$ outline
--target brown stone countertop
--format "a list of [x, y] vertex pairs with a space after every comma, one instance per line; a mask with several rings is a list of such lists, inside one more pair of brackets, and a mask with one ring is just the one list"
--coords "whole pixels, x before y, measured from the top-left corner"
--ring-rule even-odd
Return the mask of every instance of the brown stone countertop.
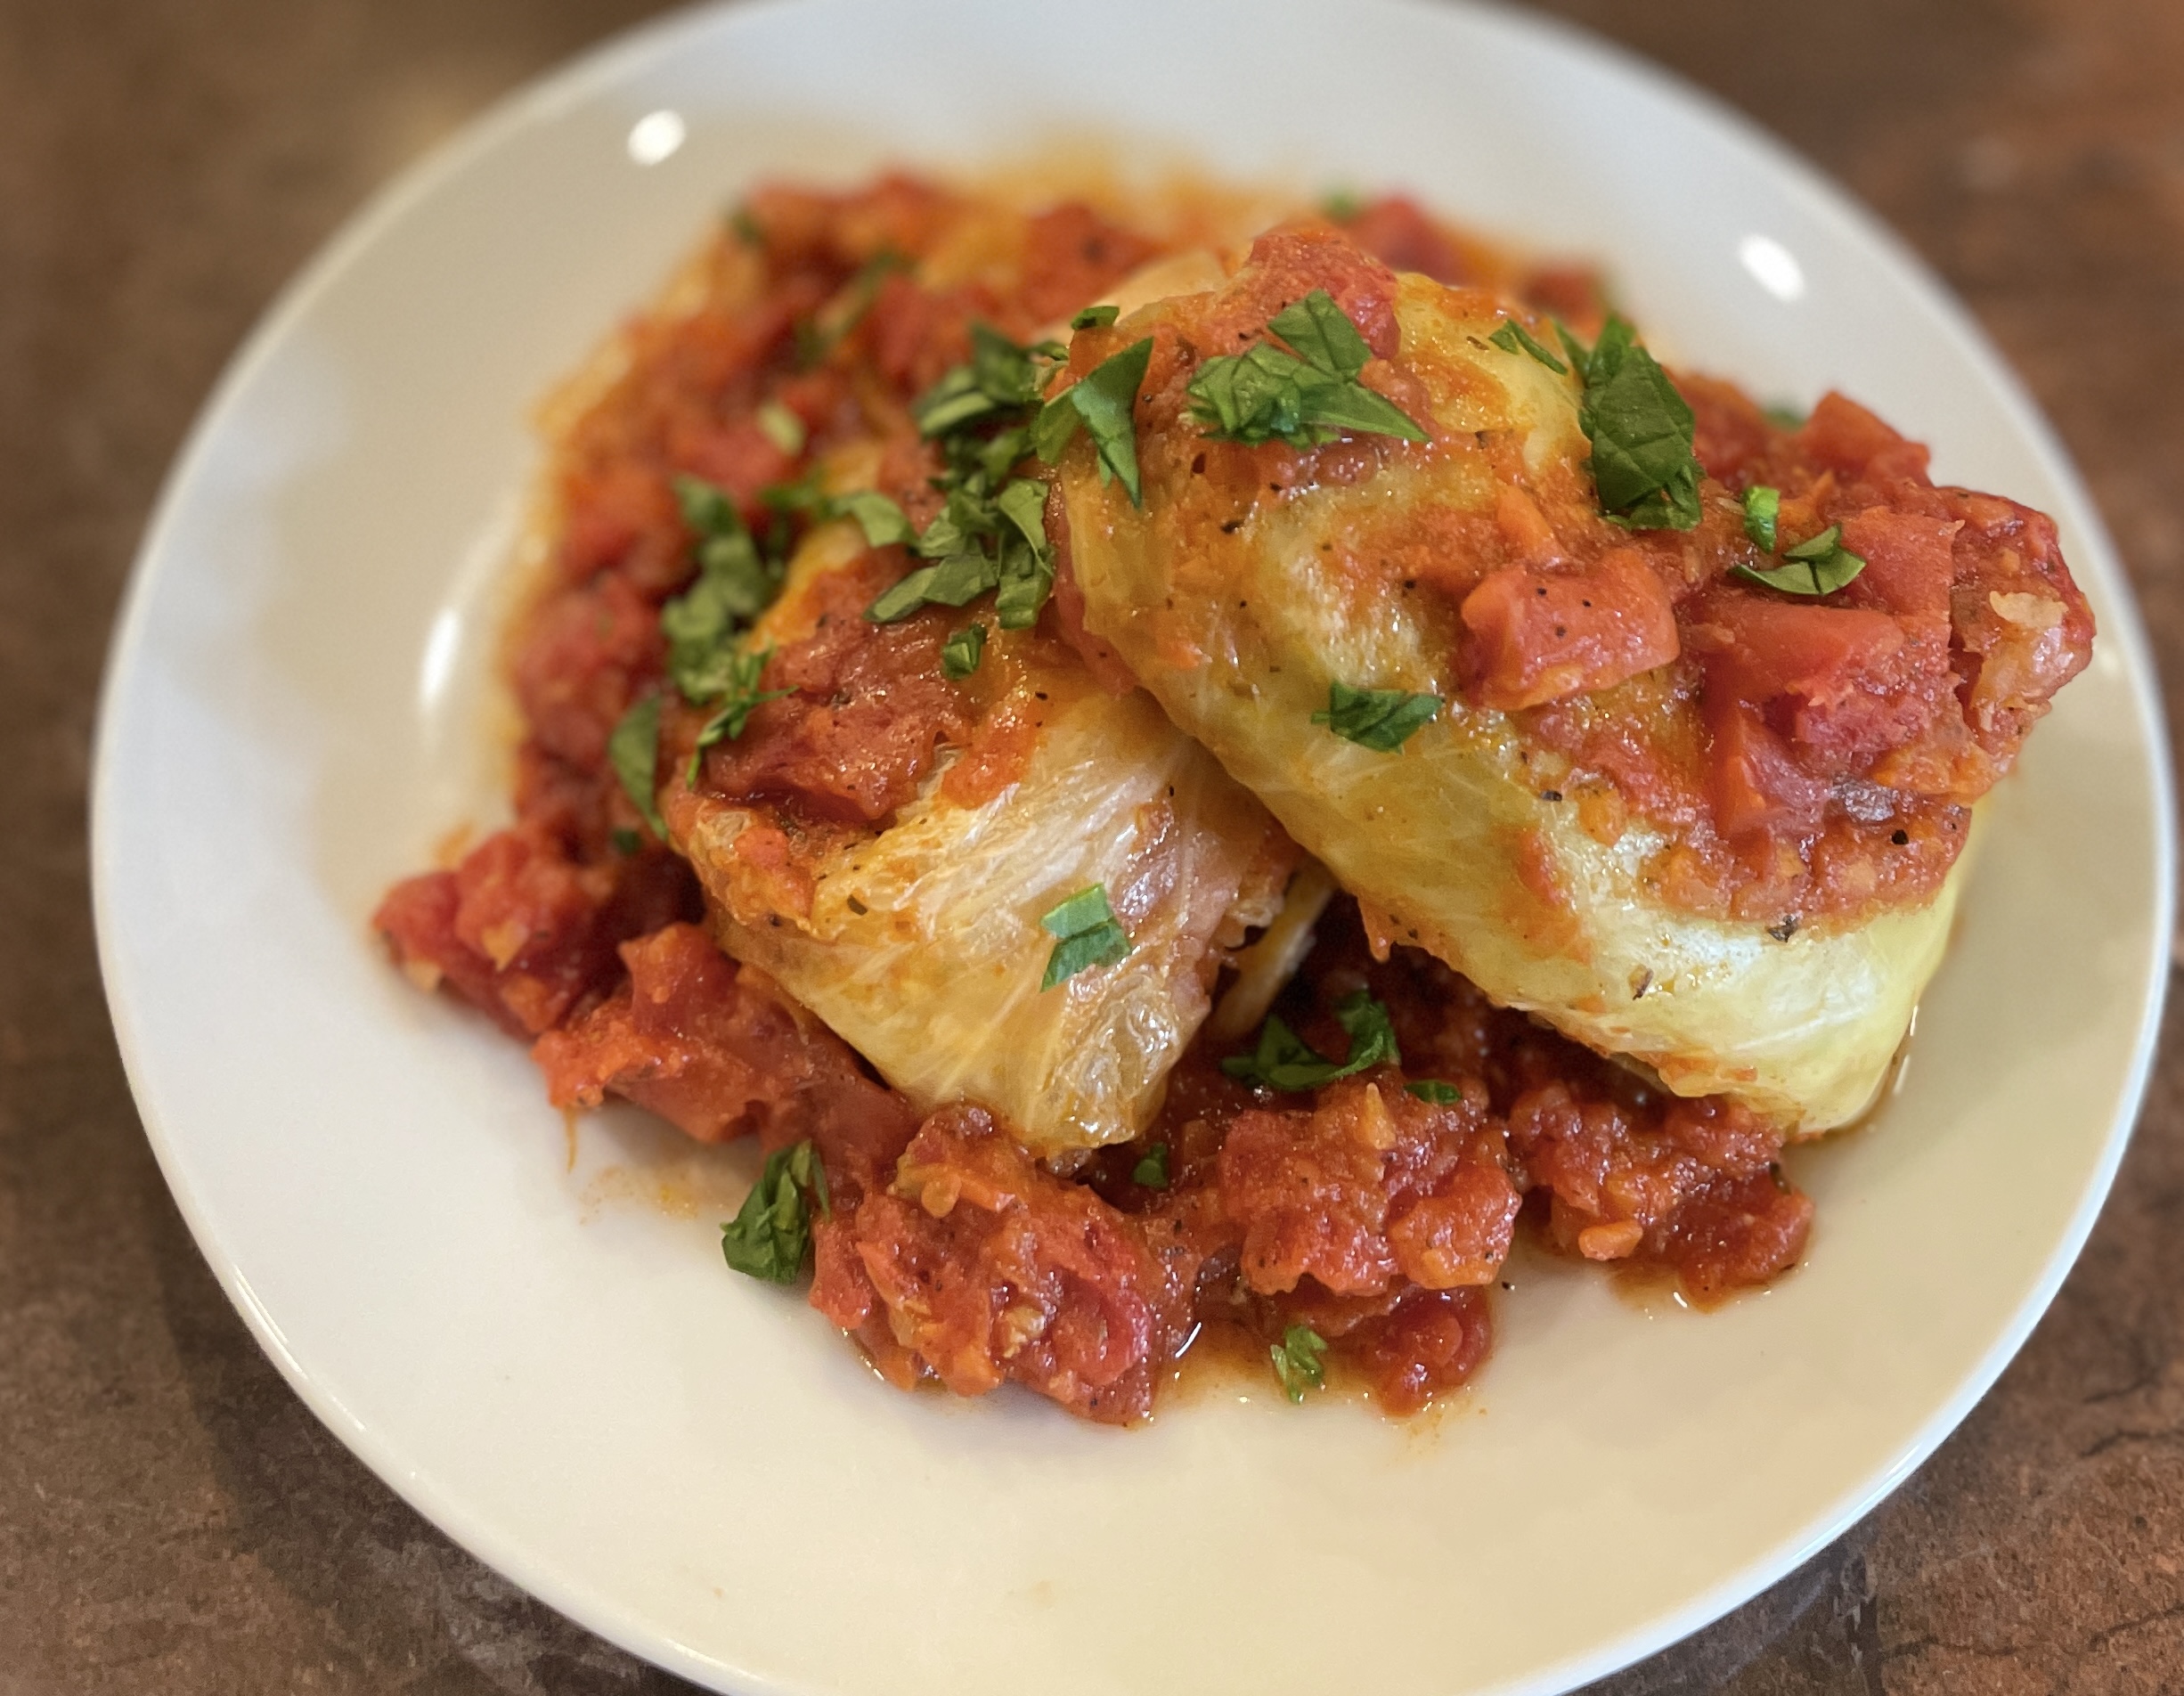
[[[86, 849], [86, 779], [95, 692], [111, 614], [160, 477], [220, 367], [277, 288], [375, 185], [499, 94], [653, 8], [639, 0], [0, 0], [0, 762], [14, 797], [0, 842], [0, 1692], [623, 1692], [689, 1688], [588, 1636], [471, 1561], [376, 1481], [296, 1400], [251, 1341], [197, 1253], [149, 1156], [118, 1061], [94, 958]], [[2168, 678], [2184, 680], [2184, 5], [2173, 0], [1557, 0], [1552, 9], [1607, 32], [1725, 96], [1850, 185], [1960, 290], [2031, 385], [2085, 471], [2131, 569]], [[1692, 1640], [1599, 1686], [1594, 1696], [2184, 1692], [2184, 1048], [2169, 1042], [2123, 1175], [2083, 1259], [2024, 1352], [1960, 1431], [1885, 1505], [1804, 1570]]]

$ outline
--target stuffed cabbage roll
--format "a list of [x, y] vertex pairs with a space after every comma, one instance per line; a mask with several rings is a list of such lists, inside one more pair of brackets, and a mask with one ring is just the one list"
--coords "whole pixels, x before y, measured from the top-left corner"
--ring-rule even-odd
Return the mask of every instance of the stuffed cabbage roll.
[[2025, 732], [2088, 656], [2093, 625], [2046, 518], [2001, 498], [1933, 485], [1923, 450], [1837, 395], [1794, 426], [1771, 418], [1728, 385], [1667, 374], [1618, 321], [1567, 330], [1492, 294], [1394, 273], [1322, 224], [1270, 232], [1223, 286], [1158, 301], [1075, 337], [1069, 373], [1079, 380], [1124, 346], [1153, 340], [1134, 417], [1141, 501], [1080, 440], [1062, 461], [1072, 585], [1084, 624], [1363, 905], [1376, 943], [1422, 946], [1509, 1005], [1690, 1095], [1728, 1094], [1798, 1133], [1842, 1126], [1873, 1100], [1946, 942], [1974, 802], [2010, 766]]
[[[1136, 1137], [1161, 1105], [1167, 1074], [1204, 1018], [1219, 966], [1251, 929], [1273, 919], [1297, 854], [1261, 806], [1169, 722], [1150, 696], [1101, 688], [1072, 649], [1034, 628], [1000, 629], [990, 603], [875, 624], [867, 609], [905, 575], [900, 548], [871, 549], [853, 524], [818, 526], [793, 559], [784, 591], [746, 640], [747, 651], [770, 655], [755, 680], [763, 700], [739, 735], [703, 750], [689, 783], [698, 713], [681, 712], [662, 731], [663, 809], [673, 844], [698, 872], [718, 941], [729, 955], [762, 968], [861, 1053], [921, 1111], [966, 1098], [995, 1110], [1025, 1146], [1044, 1155]], [[980, 646], [966, 656], [961, 637], [976, 625]]]

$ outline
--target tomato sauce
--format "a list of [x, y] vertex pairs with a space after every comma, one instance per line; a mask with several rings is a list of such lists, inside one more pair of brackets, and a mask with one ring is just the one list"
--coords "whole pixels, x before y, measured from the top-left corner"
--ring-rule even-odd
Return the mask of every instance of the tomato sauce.
[[[1661, 1269], [1705, 1299], [1776, 1276], [1802, 1253], [1813, 1208], [1781, 1176], [1780, 1137], [1729, 1102], [1681, 1100], [1506, 1011], [1422, 953], [1371, 949], [1354, 904], [1338, 898], [1276, 1010], [1319, 1053], [1348, 1051], [1335, 1005], [1361, 988], [1386, 1006], [1403, 1059], [1297, 1095], [1247, 1087], [1202, 1040], [1178, 1067], [1153, 1129], [1065, 1173], [1035, 1162], [975, 1103], [919, 1116], [842, 1041], [765, 977], [713, 947], [688, 867], [653, 840], [609, 766], [608, 733], [663, 677], [659, 607], [690, 582], [694, 550], [673, 479], [698, 476], [727, 493], [753, 532], [793, 540], [805, 521], [768, 496], [845, 453], [919, 524], [938, 510], [936, 452], [917, 436], [910, 404], [966, 353], [974, 319], [1025, 341], [1164, 249], [1162, 241], [1080, 204], [1020, 215], [905, 175], [843, 194], [762, 189], [697, 261], [671, 305], [631, 324], [616, 366], [558, 428], [550, 472], [550, 572], [510, 636], [509, 673], [523, 718], [512, 828], [389, 892], [374, 920], [420, 984], [447, 987], [530, 1044], [557, 1105], [632, 1099], [706, 1142], [754, 1135], [770, 1150], [810, 1138], [826, 1163], [833, 1209], [815, 1221], [811, 1305], [854, 1338], [889, 1381], [978, 1394], [1013, 1382], [1097, 1421], [1139, 1420], [1201, 1326], [1236, 1329], [1268, 1346], [1304, 1325], [1394, 1413], [1464, 1384], [1491, 1349], [1495, 1275], [1519, 1229], [1571, 1256]], [[1726, 386], [1686, 378], [1709, 479], [1707, 520], [1692, 537], [1637, 537], [1548, 504], [1516, 504], [1484, 521], [1515, 575], [1444, 587], [1482, 691], [1572, 765], [1571, 799], [1610, 836], [1634, 812], [1683, 832], [1661, 875], [1694, 910], [1841, 910], [1931, 888], [1960, 843], [1964, 805], [2001, 771], [2090, 635], [2047, 520], [2005, 501], [1931, 485], [1919, 449], [1837, 397], [1784, 430]], [[1019, 741], [1005, 687], [946, 680], [937, 656], [953, 621], [937, 611], [875, 626], [861, 609], [909, 567], [900, 549], [876, 549], [813, 588], [803, 628], [770, 656], [760, 686], [794, 690], [702, 757], [698, 789], [762, 814], [738, 844], [793, 882], [803, 835], [880, 827], [958, 750], [948, 780], [998, 793]], [[1285, 289], [1331, 285], [1379, 355], [1367, 380], [1401, 391], [1390, 265], [1516, 290], [1591, 335], [1602, 314], [1589, 272], [1535, 271], [1392, 199], [1292, 238], [1234, 334], [1256, 334]], [[1836, 607], [1800, 607], [1732, 586], [1734, 492], [1759, 480], [1781, 486], [1789, 534], [1839, 522], [1870, 568]], [[1087, 633], [1066, 568], [1031, 640], [1082, 658], [1090, 687], [1130, 688], [1112, 653]], [[1277, 466], [1276, 477], [1365, 476], [1380, 447], [1369, 438]], [[687, 758], [697, 718], [671, 701], [661, 758]], [[1620, 610], [1613, 625], [1567, 634], [1585, 588]], [[1144, 393], [1184, 380], [1183, 351], [1163, 338]], [[1266, 458], [1209, 442], [1254, 482]], [[796, 433], [761, 425], [766, 406], [792, 414]]]

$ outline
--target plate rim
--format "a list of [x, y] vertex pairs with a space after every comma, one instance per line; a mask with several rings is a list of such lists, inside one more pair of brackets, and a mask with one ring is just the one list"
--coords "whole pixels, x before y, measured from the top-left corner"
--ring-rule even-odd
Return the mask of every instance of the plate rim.
[[[116, 932], [118, 726], [122, 700], [146, 645], [154, 586], [169, 569], [178, 511], [242, 393], [314, 304], [409, 212], [523, 130], [602, 92], [684, 40], [738, 19], [818, 7], [827, 0], [697, 0], [610, 34], [502, 94], [365, 196], [270, 298], [207, 392], [165, 476], [131, 563], [103, 660], [92, 745], [89, 867], [100, 975], [132, 1100], [167, 1187], [206, 1264], [291, 1391], [383, 1484], [468, 1553], [585, 1629], [645, 1661], [713, 1688], [814, 1696], [819, 1687], [760, 1678], [648, 1628], [610, 1594], [557, 1578], [481, 1516], [441, 1497], [401, 1454], [312, 1376], [215, 1231], [207, 1204], [192, 1188], [151, 1089], [144, 1038]], [[1375, 0], [1389, 12], [1467, 21], [1574, 57], [1681, 108], [1757, 159], [1783, 192], [1862, 245], [1893, 286], [1917, 298], [1996, 394], [2005, 420], [2066, 497], [2072, 526], [2113, 594], [2100, 635], [2121, 656], [2143, 746], [2154, 824], [2155, 898], [2137, 1031], [2101, 1155], [2041, 1274], [1956, 1391], [1918, 1426], [1890, 1465], [1846, 1492], [1796, 1536], [1644, 1625], [1492, 1687], [1495, 1696], [1555, 1696], [1625, 1668], [1696, 1633], [1781, 1580], [1869, 1514], [1925, 1463], [1987, 1393], [2018, 1353], [2076, 1263], [2109, 1193], [2142, 1109], [2158, 1049], [2176, 919], [2177, 789], [2157, 667], [2134, 588], [2097, 503], [2050, 422], [1970, 310], [1889, 224], [1800, 153], [1718, 95], [1629, 48], [1569, 20], [1490, 0]]]

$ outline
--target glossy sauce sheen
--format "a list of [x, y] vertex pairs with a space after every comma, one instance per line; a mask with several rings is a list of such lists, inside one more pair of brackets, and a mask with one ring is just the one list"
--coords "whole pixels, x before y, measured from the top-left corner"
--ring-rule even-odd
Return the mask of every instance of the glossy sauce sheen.
[[[553, 574], [512, 635], [510, 673], [524, 718], [513, 828], [388, 893], [376, 921], [414, 979], [452, 989], [533, 1048], [557, 1105], [627, 1097], [704, 1140], [814, 1141], [830, 1178], [810, 1300], [893, 1381], [976, 1394], [1015, 1382], [1099, 1421], [1141, 1419], [1198, 1325], [1218, 1322], [1267, 1343], [1306, 1324], [1390, 1412], [1411, 1412], [1475, 1373], [1492, 1343], [1491, 1287], [1517, 1229], [1578, 1257], [1664, 1268], [1705, 1298], [1764, 1280], [1797, 1262], [1813, 1209], [1780, 1173], [1781, 1137], [1726, 1100], [1678, 1100], [1511, 1012], [1422, 952], [1370, 948], [1355, 905], [1339, 897], [1277, 1009], [1323, 1055], [1347, 1051], [1333, 1005], [1364, 987], [1388, 1007], [1404, 1060], [1300, 1095], [1248, 1089], [1218, 1069], [1228, 1046], [1201, 1040], [1174, 1072], [1158, 1124], [1137, 1145], [1095, 1153], [1065, 1174], [1037, 1162], [977, 1103], [919, 1113], [763, 973], [714, 947], [689, 868], [648, 837], [606, 761], [608, 731], [661, 678], [660, 607], [693, 571], [671, 479], [694, 474], [728, 492], [755, 531], [781, 521], [761, 494], [844, 453], [922, 524], [939, 460], [911, 423], [909, 404], [966, 353], [973, 318], [1028, 340], [1192, 232], [1132, 230], [1120, 215], [1071, 204], [1027, 215], [905, 177], [842, 195], [762, 190], [664, 306], [626, 332], [623, 364], [558, 432], [552, 462]], [[1912, 891], [1947, 866], [1951, 819], [1996, 773], [2090, 632], [2078, 600], [2027, 640], [2009, 613], [2023, 583], [2067, 584], [2047, 521], [2007, 503], [1930, 487], [1920, 451], [1843, 402], [1786, 434], [1724, 386], [1687, 380], [1710, 484], [1707, 523], [1691, 537], [1632, 536], [1570, 505], [1495, 513], [1493, 545], [1547, 588], [1563, 634], [1499, 578], [1438, 582], [1433, 534], [1395, 528], [1360, 571], [1415, 559], [1482, 695], [1504, 699], [1541, 746], [1603, 775], [1613, 804], [1691, 824], [1676, 886], [1691, 907], [1729, 906], [1784, 877], [1808, 910]], [[796, 689], [705, 755], [695, 795], [762, 809], [770, 828], [748, 838], [790, 893], [816, 844], [887, 820], [940, 766], [974, 795], [1005, 789], [1024, 714], [1009, 643], [1112, 691], [1130, 687], [1111, 650], [1086, 633], [1066, 569], [1035, 631], [1010, 633], [968, 681], [943, 677], [939, 647], [974, 608], [874, 626], [860, 610], [909, 565], [888, 548], [860, 552], [811, 591], [807, 627], [777, 645], [761, 686]], [[1356, 257], [1342, 300], [1382, 356], [1398, 352], [1383, 263], [1514, 292], [1592, 333], [1601, 314], [1587, 273], [1530, 272], [1390, 200], [1325, 237]], [[1758, 480], [1783, 487], [1785, 534], [1838, 521], [1871, 565], [1828, 630], [1719, 582], [1738, 548], [1727, 492]], [[1914, 800], [1876, 836], [1854, 802], [1883, 766]], [[1208, 485], [1255, 501], [1261, 463], [1210, 444]], [[1369, 437], [1316, 450], [1312, 476], [1360, 475], [1385, 446]], [[1569, 638], [1572, 583], [1622, 614], [1591, 637]], [[794, 454], [757, 421], [768, 402], [792, 412], [806, 438]], [[1142, 419], [1181, 369], [1164, 345], [1146, 381]], [[674, 709], [662, 761], [685, 756], [696, 720]], [[1154, 1144], [1169, 1151], [1165, 1187], [1133, 1176]], [[1454, 1091], [1444, 1103], [1406, 1088], [1425, 1079]], [[1572, 674], [1600, 694], [1552, 692]], [[1398, 366], [1373, 378], [1402, 400]]]

